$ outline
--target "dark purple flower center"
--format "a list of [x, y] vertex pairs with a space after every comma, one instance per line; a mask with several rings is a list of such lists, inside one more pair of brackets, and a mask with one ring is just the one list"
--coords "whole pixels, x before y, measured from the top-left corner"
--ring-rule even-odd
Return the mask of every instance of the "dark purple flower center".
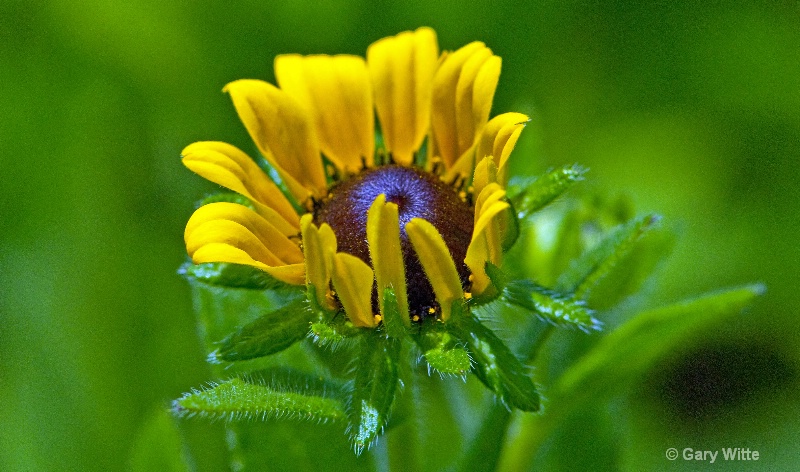
[[[441, 234], [455, 263], [464, 288], [468, 290], [470, 273], [464, 261], [471, 238], [474, 224], [473, 209], [459, 197], [458, 191], [440, 180], [437, 176], [412, 167], [388, 165], [368, 170], [332, 187], [327, 198], [318, 205], [314, 220], [317, 225], [324, 223], [330, 225], [337, 237], [339, 251], [354, 255], [371, 265], [366, 233], [367, 212], [378, 195], [385, 194], [387, 201], [398, 205], [401, 246], [405, 268], [410, 314], [421, 318], [438, 309], [432, 287], [406, 234], [404, 227], [412, 218], [422, 218], [434, 225]], [[377, 295], [373, 293], [373, 309], [377, 312]]]

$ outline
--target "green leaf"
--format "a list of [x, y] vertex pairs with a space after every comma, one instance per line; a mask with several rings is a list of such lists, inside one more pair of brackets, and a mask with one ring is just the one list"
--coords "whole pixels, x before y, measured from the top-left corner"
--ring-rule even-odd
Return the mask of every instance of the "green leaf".
[[315, 316], [305, 299], [297, 299], [288, 305], [260, 317], [254, 321], [244, 326], [218, 343], [219, 347], [209, 355], [209, 362], [214, 363], [240, 361], [269, 355], [283, 350], [305, 337], [309, 331], [309, 326]]
[[242, 288], [258, 290], [267, 290], [290, 289], [297, 287], [275, 279], [265, 272], [249, 265], [217, 262], [197, 264], [185, 262], [177, 272], [184, 277], [212, 285], [233, 288]]
[[383, 299], [384, 300], [383, 307], [383, 325], [388, 336], [397, 339], [402, 339], [407, 333], [406, 325], [408, 321], [403, 319], [395, 293], [393, 289], [388, 287], [384, 290]]
[[208, 204], [222, 202], [235, 203], [249, 208], [252, 210], [256, 210], [250, 199], [237, 193], [225, 192], [209, 195], [201, 201], [196, 207], [200, 207]]
[[455, 308], [452, 322], [447, 325], [449, 330], [465, 345], [472, 358], [475, 375], [507, 405], [525, 411], [538, 411], [540, 404], [539, 395], [531, 379], [523, 366], [506, 345], [490, 330], [484, 326], [473, 316], [466, 314], [456, 315]]
[[[328, 395], [320, 388], [313, 390], [305, 379], [295, 381], [293, 385], [270, 385], [262, 378], [234, 378], [205, 388], [195, 390], [174, 401], [172, 408], [173, 413], [180, 417], [189, 417], [198, 416], [211, 419], [223, 419], [228, 420], [286, 418], [321, 422], [342, 420], [346, 416], [342, 400]], [[336, 391], [336, 387], [328, 387], [325, 391]]]
[[613, 268], [629, 253], [645, 232], [651, 229], [660, 221], [660, 217], [656, 215], [646, 215], [619, 226], [609, 234], [593, 248], [587, 251], [579, 258], [562, 274], [557, 283], [557, 290], [565, 292], [573, 292], [576, 298], [586, 298], [597, 284], [610, 273]]
[[398, 360], [401, 344], [400, 340], [385, 336], [373, 330], [362, 338], [361, 351], [358, 356], [352, 393], [348, 406], [349, 427], [348, 432], [355, 451], [359, 455], [371, 445], [387, 424], [398, 383]]
[[651, 276], [655, 270], [666, 258], [672, 251], [675, 241], [673, 232], [659, 224], [644, 233], [638, 241], [614, 265], [608, 273], [595, 284], [586, 300], [589, 306], [598, 311], [610, 309], [628, 297], [639, 292], [642, 286]]
[[452, 375], [463, 376], [470, 370], [471, 364], [469, 355], [457, 338], [447, 331], [441, 322], [431, 319], [427, 319], [423, 323], [419, 333], [412, 336], [423, 352], [423, 356], [431, 368], [443, 375]]
[[516, 242], [520, 235], [520, 226], [518, 214], [512, 202], [511, 201], [507, 201], [511, 207], [503, 213], [507, 216], [501, 220], [503, 225], [503, 233], [502, 250], [505, 254]]
[[176, 472], [186, 472], [190, 470], [184, 452], [184, 445], [174, 419], [165, 408], [161, 407], [147, 418], [134, 439], [128, 468], [132, 472], [149, 472], [153, 471]]
[[302, 215], [308, 211], [295, 197], [289, 190], [286, 184], [275, 167], [273, 167], [260, 151], [256, 151], [256, 155], [255, 162], [269, 177], [276, 185], [283, 195], [292, 206], [298, 214]]
[[341, 346], [354, 342], [357, 336], [362, 333], [363, 329], [355, 326], [348, 320], [344, 317], [340, 316], [331, 321], [317, 321], [311, 323], [309, 334], [316, 345], [323, 347], [327, 347], [335, 350]]
[[510, 199], [521, 217], [525, 216], [540, 210], [564, 193], [574, 183], [582, 180], [587, 170], [579, 165], [575, 164], [557, 169], [537, 178], [534, 182], [512, 182], [509, 188]]
[[190, 278], [189, 282], [191, 289], [194, 310], [198, 317], [198, 331], [206, 347], [206, 352], [213, 352], [217, 347], [216, 342], [236, 331], [242, 326], [254, 321], [264, 314], [274, 311], [304, 297], [304, 293], [302, 289], [274, 291], [223, 287], [206, 283]]
[[576, 327], [585, 332], [602, 329], [602, 323], [592, 316], [592, 311], [586, 307], [585, 301], [566, 296], [557, 292], [543, 288], [528, 280], [517, 280], [506, 285], [499, 299], [510, 304], [524, 308], [534, 313], [541, 319], [563, 327]]
[[500, 468], [504, 470], [527, 470], [541, 444], [566, 416], [585, 406], [602, 403], [609, 397], [629, 385], [662, 357], [681, 348], [703, 331], [739, 313], [753, 302], [754, 298], [764, 293], [764, 285], [757, 284], [708, 294], [698, 298], [641, 313], [602, 339], [559, 378], [549, 392], [550, 400], [545, 414], [530, 421], [521, 430], [516, 442], [526, 447], [509, 449], [501, 462]]
[[765, 290], [760, 284], [705, 295], [696, 299], [644, 312], [624, 324], [604, 338], [589, 352], [577, 362], [558, 380], [551, 393], [552, 398], [570, 399], [570, 404], [581, 398], [596, 400], [615, 391], [642, 373], [658, 358], [686, 343], [689, 336], [699, 330], [740, 312]]
[[540, 286], [531, 281], [523, 279], [511, 281], [508, 276], [500, 268], [490, 263], [486, 263], [486, 272], [493, 284], [499, 291], [499, 295], [496, 299], [505, 303], [524, 308], [538, 316], [542, 320], [550, 322], [558, 326], [576, 327], [583, 331], [598, 330], [602, 328], [602, 323], [592, 316], [592, 310], [588, 309], [585, 302]]

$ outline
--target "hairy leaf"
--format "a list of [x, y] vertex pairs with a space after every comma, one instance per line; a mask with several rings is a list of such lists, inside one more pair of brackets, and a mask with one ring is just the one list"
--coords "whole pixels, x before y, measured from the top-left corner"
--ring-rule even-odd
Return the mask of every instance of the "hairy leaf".
[[448, 324], [448, 328], [466, 347], [472, 358], [475, 375], [507, 405], [525, 411], [538, 411], [540, 404], [540, 399], [536, 388], [524, 367], [505, 344], [490, 330], [484, 326], [473, 316], [466, 314], [457, 315], [454, 310], [453, 322]]
[[298, 387], [282, 387], [271, 386], [262, 380], [253, 381], [240, 378], [234, 378], [205, 388], [195, 390], [174, 401], [172, 409], [173, 413], [181, 417], [199, 416], [214, 419], [224, 419], [228, 420], [284, 418], [307, 420], [322, 422], [345, 419], [344, 403], [339, 399], [320, 392], [304, 392]]
[[584, 331], [597, 330], [602, 329], [602, 323], [592, 316], [592, 311], [586, 307], [585, 301], [544, 288], [529, 280], [511, 280], [500, 268], [490, 263], [486, 263], [486, 271], [494, 286], [499, 289], [499, 296], [495, 299], [501, 302], [523, 308], [533, 313], [541, 319], [558, 326], [575, 327]]
[[512, 182], [509, 186], [509, 192], [510, 198], [519, 215], [523, 217], [540, 210], [564, 193], [573, 183], [583, 180], [587, 169], [575, 164], [557, 169], [539, 177], [531, 183], [525, 182]]
[[399, 308], [397, 299], [394, 290], [388, 287], [384, 290], [383, 299], [384, 318], [383, 322], [387, 335], [392, 338], [401, 339], [407, 334], [406, 322], [401, 317], [403, 316]]
[[360, 354], [357, 361], [353, 388], [347, 411], [349, 420], [348, 432], [355, 451], [359, 455], [371, 445], [387, 424], [398, 383], [398, 360], [401, 344], [400, 340], [385, 336], [374, 331], [363, 337]]
[[309, 326], [316, 315], [310, 308], [306, 300], [298, 299], [288, 305], [275, 311], [266, 314], [241, 328], [218, 343], [220, 347], [209, 355], [209, 361], [215, 363], [223, 361], [232, 362], [266, 356], [283, 350], [305, 337], [309, 331]]
[[608, 276], [611, 271], [633, 248], [645, 232], [651, 229], [660, 221], [660, 217], [656, 215], [648, 215], [632, 220], [618, 227], [594, 247], [575, 260], [567, 270], [562, 274], [557, 283], [557, 290], [565, 292], [573, 292], [576, 298], [586, 298], [592, 290], [604, 277]]
[[186, 262], [180, 268], [178, 273], [189, 279], [193, 279], [207, 284], [232, 288], [242, 288], [258, 290], [272, 290], [285, 289], [289, 290], [297, 287], [275, 279], [265, 272], [249, 265], [217, 262], [197, 264]]
[[444, 375], [454, 375], [463, 376], [470, 370], [471, 362], [469, 355], [457, 338], [447, 331], [441, 322], [434, 320], [426, 320], [423, 324], [419, 333], [412, 336], [423, 352], [423, 355], [430, 368]]
[[558, 326], [575, 327], [585, 332], [601, 329], [602, 323], [592, 316], [592, 311], [586, 307], [585, 301], [572, 298], [548, 289], [543, 288], [528, 280], [517, 280], [506, 285], [499, 299], [507, 303], [527, 309], [543, 320], [550, 322]]
[[364, 328], [355, 327], [349, 320], [343, 319], [343, 317], [338, 317], [331, 321], [318, 321], [312, 322], [310, 326], [309, 335], [315, 343], [320, 346], [335, 349], [343, 345], [355, 342], [356, 337]]

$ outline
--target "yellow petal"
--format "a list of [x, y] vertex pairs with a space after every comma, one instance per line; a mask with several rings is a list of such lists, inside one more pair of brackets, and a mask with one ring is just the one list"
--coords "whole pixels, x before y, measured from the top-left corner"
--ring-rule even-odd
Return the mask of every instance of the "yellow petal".
[[479, 195], [486, 186], [492, 183], [497, 183], [497, 167], [491, 155], [488, 155], [479, 161], [475, 168], [473, 183], [473, 194]]
[[486, 127], [494, 93], [500, 73], [501, 59], [496, 56], [491, 56], [489, 50], [485, 49], [483, 54], [477, 53], [467, 61], [458, 82], [457, 99], [456, 103], [458, 127], [459, 149], [466, 149], [450, 167], [445, 175], [445, 179], [449, 180], [457, 176], [469, 176], [473, 171], [475, 164], [485, 157], [482, 150], [475, 149]]
[[318, 196], [325, 195], [327, 187], [316, 135], [313, 128], [313, 122], [306, 109], [295, 99], [285, 92], [270, 84], [259, 80], [237, 80], [226, 85], [223, 91], [229, 93], [240, 118], [259, 149], [285, 182], [290, 191], [300, 202], [304, 202], [311, 194]]
[[367, 62], [375, 93], [375, 104], [383, 135], [386, 150], [392, 154], [396, 162], [405, 165], [411, 164], [414, 152], [418, 150], [429, 128], [431, 111], [432, 81], [438, 63], [438, 45], [435, 32], [431, 28], [423, 27], [413, 32], [407, 31], [392, 37], [384, 38], [370, 45], [367, 51]]
[[228, 220], [212, 220], [197, 225], [186, 238], [187, 253], [194, 258], [194, 254], [202, 247], [206, 245], [220, 243], [232, 246], [242, 250], [255, 260], [270, 266], [284, 265], [284, 262], [268, 249], [260, 239], [244, 226], [236, 222]]
[[501, 200], [505, 195], [505, 191], [498, 183], [490, 183], [484, 187], [475, 199], [475, 203], [474, 218], [476, 223], [481, 215], [486, 204]]
[[497, 183], [486, 185], [476, 201], [476, 219], [471, 242], [467, 250], [465, 262], [472, 273], [472, 292], [479, 296], [489, 287], [490, 281], [485, 271], [485, 265], [487, 261], [500, 266], [502, 254], [502, 236], [500, 232], [500, 221], [504, 212], [511, 207], [508, 203], [500, 200], [506, 195]]
[[[205, 205], [196, 210], [187, 223], [184, 236], [190, 256], [199, 247], [210, 242], [226, 242], [226, 234], [219, 232], [225, 230], [227, 223], [232, 223], [245, 230], [259, 241], [265, 250], [278, 260], [268, 259], [260, 259], [252, 253], [253, 257], [264, 262], [274, 264], [283, 264], [302, 263], [303, 255], [298, 246], [284, 235], [267, 220], [248, 208], [234, 203], [219, 202]], [[213, 238], [210, 233], [202, 235], [198, 233], [201, 228], [205, 228], [204, 232], [213, 231]]]
[[374, 327], [376, 322], [372, 312], [372, 293], [374, 282], [374, 274], [371, 268], [359, 258], [345, 253], [336, 253], [333, 259], [332, 281], [338, 297], [348, 317], [354, 325], [362, 327]]
[[491, 110], [493, 99], [499, 79], [502, 63], [500, 56], [491, 56], [481, 64], [474, 79], [471, 92], [472, 96], [473, 142], [487, 123]]
[[299, 218], [295, 210], [277, 186], [264, 173], [252, 159], [236, 147], [222, 142], [196, 142], [186, 147], [181, 153], [183, 164], [192, 171], [213, 182], [245, 196], [253, 202], [273, 209], [287, 224], [275, 223], [276, 227], [283, 228], [290, 226], [294, 234], [299, 227]]
[[524, 127], [531, 120], [527, 115], [512, 112], [499, 115], [491, 119], [485, 127], [477, 144], [476, 155], [478, 160], [489, 155], [494, 156], [494, 161], [498, 168], [498, 181], [504, 185], [507, 181], [507, 170], [506, 166], [509, 156], [515, 145]]
[[304, 274], [304, 264], [294, 264], [279, 266], [269, 266], [259, 261], [254, 260], [251, 256], [241, 249], [224, 243], [211, 243], [199, 248], [193, 255], [193, 262], [197, 264], [209, 262], [222, 262], [249, 265], [260, 269], [276, 279], [292, 285], [303, 285], [305, 277]]
[[480, 42], [473, 42], [450, 54], [442, 61], [435, 75], [433, 84], [431, 134], [434, 154], [441, 157], [447, 168], [451, 167], [470, 150], [488, 118], [501, 67], [501, 60]]
[[301, 229], [303, 244], [303, 250], [306, 266], [306, 283], [312, 285], [315, 289], [317, 301], [322, 307], [333, 308], [331, 300], [328, 296], [331, 271], [333, 263], [332, 259], [336, 251], [336, 239], [331, 228], [324, 223], [320, 230], [313, 223], [313, 217], [310, 213], [301, 218]]
[[458, 146], [460, 150], [467, 150], [473, 143], [475, 135], [475, 124], [474, 111], [473, 95], [475, 82], [479, 72], [481, 71], [484, 65], [492, 56], [491, 50], [487, 48], [483, 48], [478, 50], [467, 59], [464, 64], [460, 73], [456, 88], [456, 121]]
[[275, 74], [280, 87], [305, 107], [312, 115], [322, 152], [341, 169], [356, 173], [362, 166], [362, 158], [371, 165], [374, 151], [374, 126], [372, 90], [365, 62], [361, 57], [346, 55], [329, 56], [325, 55], [304, 56], [293, 54], [278, 56], [275, 61]]
[[464, 296], [459, 275], [451, 254], [441, 235], [433, 225], [424, 219], [414, 217], [405, 226], [406, 232], [418, 256], [427, 277], [431, 284], [442, 311], [442, 318], [445, 322], [450, 316], [452, 302], [460, 299]]
[[382, 315], [384, 313], [383, 300], [383, 292], [388, 286], [394, 290], [400, 310], [402, 320], [407, 324], [410, 325], [405, 278], [405, 269], [400, 244], [398, 208], [395, 203], [387, 203], [385, 195], [381, 194], [375, 200], [368, 211], [367, 218], [367, 237], [372, 265], [374, 269], [378, 292], [378, 298]]

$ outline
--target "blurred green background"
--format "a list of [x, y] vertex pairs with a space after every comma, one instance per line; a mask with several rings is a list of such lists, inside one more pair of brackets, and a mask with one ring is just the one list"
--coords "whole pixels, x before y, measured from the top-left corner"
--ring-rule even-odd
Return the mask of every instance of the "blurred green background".
[[436, 28], [442, 48], [453, 49], [473, 40], [484, 40], [505, 62], [492, 114], [518, 110], [534, 117], [515, 153], [517, 172], [531, 174], [578, 161], [591, 169], [588, 187], [630, 196], [640, 211], [657, 211], [678, 228], [680, 237], [654, 292], [658, 301], [674, 300], [720, 286], [763, 280], [770, 290], [749, 313], [664, 362], [617, 402], [614, 427], [624, 439], [623, 469], [706, 469], [708, 464], [665, 460], [665, 448], [747, 447], [761, 451], [760, 462], [735, 466], [786, 471], [800, 466], [798, 285], [800, 185], [800, 2], [653, 2], [649, 3], [564, 1], [378, 2], [197, 2], [129, 1], [41, 2], [6, 0], [0, 6], [0, 133], [3, 184], [0, 194], [0, 471], [124, 470], [133, 437], [149, 412], [210, 378], [192, 315], [188, 285], [175, 272], [185, 257], [181, 231], [196, 201], [215, 187], [181, 167], [179, 152], [195, 140], [224, 140], [250, 151], [254, 149], [221, 87], [232, 79], [273, 78], [272, 59], [279, 52], [364, 54], [371, 41], [425, 24]]

